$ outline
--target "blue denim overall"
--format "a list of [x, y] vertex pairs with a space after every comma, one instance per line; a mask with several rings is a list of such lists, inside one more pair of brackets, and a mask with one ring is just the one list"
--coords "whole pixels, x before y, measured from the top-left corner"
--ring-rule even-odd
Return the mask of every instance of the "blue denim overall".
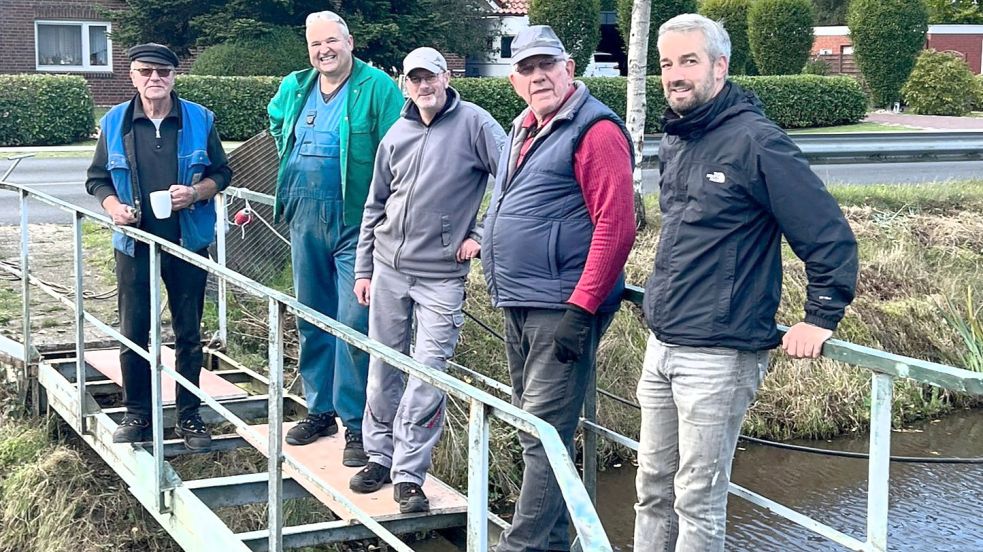
[[[314, 86], [295, 127], [295, 144], [284, 173], [284, 217], [289, 225], [292, 250], [293, 282], [297, 299], [302, 303], [362, 333], [367, 333], [368, 309], [357, 303], [354, 294], [354, 262], [359, 226], [344, 226], [341, 179], [339, 122], [346, 113], [347, 83], [328, 103], [324, 102], [318, 86]], [[313, 414], [336, 412], [350, 432], [360, 433], [365, 402], [368, 355], [346, 344], [305, 321], [298, 319], [300, 346], [299, 370], [303, 381], [309, 412]]]

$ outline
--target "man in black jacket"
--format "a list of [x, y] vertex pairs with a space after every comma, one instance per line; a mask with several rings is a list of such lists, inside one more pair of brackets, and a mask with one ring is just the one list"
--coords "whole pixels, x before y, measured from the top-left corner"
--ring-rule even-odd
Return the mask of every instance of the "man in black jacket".
[[[651, 332], [637, 392], [642, 411], [638, 463], [635, 544], [637, 550], [723, 551], [727, 496], [732, 458], [743, 418], [768, 368], [768, 350], [780, 345], [788, 355], [798, 358], [817, 357], [853, 298], [857, 272], [856, 239], [837, 204], [787, 135], [764, 115], [755, 96], [727, 80], [730, 40], [722, 25], [696, 14], [683, 14], [668, 21], [658, 30], [663, 89], [669, 105], [663, 123], [665, 134], [660, 146], [660, 182], [661, 234], [653, 272], [646, 285], [644, 313]], [[805, 263], [808, 280], [805, 317], [780, 340], [775, 321], [782, 284], [781, 236]]]

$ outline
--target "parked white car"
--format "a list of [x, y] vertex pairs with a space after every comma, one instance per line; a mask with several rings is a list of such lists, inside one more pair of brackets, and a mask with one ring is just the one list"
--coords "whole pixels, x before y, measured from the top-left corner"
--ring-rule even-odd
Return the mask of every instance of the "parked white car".
[[614, 55], [603, 52], [594, 52], [591, 59], [582, 75], [586, 77], [615, 77], [621, 75], [618, 62]]

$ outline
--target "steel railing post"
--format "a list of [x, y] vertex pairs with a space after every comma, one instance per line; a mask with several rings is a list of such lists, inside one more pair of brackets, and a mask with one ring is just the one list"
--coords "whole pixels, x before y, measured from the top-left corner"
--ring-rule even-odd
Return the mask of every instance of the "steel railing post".
[[[596, 506], [597, 468], [597, 434], [593, 427], [585, 425], [582, 427], [583, 435], [583, 483], [591, 500]], [[588, 381], [583, 410], [583, 418], [595, 425], [597, 420], [597, 396], [596, 369], [591, 371]]]
[[867, 544], [870, 551], [887, 552], [887, 532], [889, 492], [890, 451], [892, 410], [893, 376], [873, 372], [872, 379], [869, 460], [867, 523]]
[[74, 284], [75, 302], [76, 357], [76, 379], [78, 395], [79, 434], [87, 434], [87, 417], [88, 413], [86, 407], [86, 364], [84, 356], [85, 352], [84, 314], [83, 281], [84, 268], [83, 264], [82, 229], [83, 215], [76, 211], [73, 221]]
[[467, 552], [486, 552], [488, 545], [488, 468], [489, 446], [489, 421], [486, 414], [486, 405], [480, 401], [472, 399], [470, 403], [468, 438], [468, 504], [467, 527]]
[[[20, 192], [20, 256], [22, 311], [22, 323], [24, 354], [24, 373], [22, 379], [25, 386], [29, 380], [30, 366], [32, 359], [30, 304], [31, 300], [30, 293], [29, 238], [28, 198], [29, 192], [23, 188]], [[24, 397], [27, 393], [26, 389], [21, 389]]]
[[283, 551], [283, 514], [282, 491], [283, 443], [283, 336], [282, 319], [283, 309], [279, 301], [271, 297], [269, 301], [269, 380], [268, 401], [269, 407], [268, 420], [269, 436], [268, 467], [269, 480], [268, 489], [268, 524], [269, 536], [268, 551], [273, 552]]
[[167, 508], [164, 493], [166, 489], [164, 466], [163, 433], [163, 412], [161, 358], [161, 312], [160, 269], [161, 254], [159, 247], [156, 243], [149, 243], [150, 322], [150, 334], [149, 362], [151, 370], [152, 404], [152, 430], [154, 465], [154, 486], [155, 504], [158, 512], [165, 513]]
[[[228, 207], [225, 193], [220, 193], [215, 196], [215, 208], [217, 213], [216, 228], [216, 245], [217, 257], [216, 261], [221, 267], [226, 267], [227, 260], [226, 226], [228, 218]], [[227, 344], [228, 327], [227, 312], [227, 281], [219, 276], [217, 283], [218, 295], [218, 323], [219, 338], [223, 346]]]

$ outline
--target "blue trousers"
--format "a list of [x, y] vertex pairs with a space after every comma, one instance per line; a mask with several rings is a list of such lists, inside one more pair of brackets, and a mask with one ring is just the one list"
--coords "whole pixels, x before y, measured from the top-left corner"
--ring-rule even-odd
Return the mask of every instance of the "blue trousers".
[[[368, 326], [368, 309], [358, 304], [354, 294], [354, 262], [359, 226], [345, 226], [343, 222], [343, 199], [322, 200], [303, 198], [288, 199], [285, 209], [290, 229], [294, 288], [298, 301], [364, 334]], [[347, 429], [355, 433], [361, 433], [365, 400], [369, 355], [324, 332], [315, 326], [297, 318], [300, 346], [299, 369], [310, 414], [336, 412]]]

